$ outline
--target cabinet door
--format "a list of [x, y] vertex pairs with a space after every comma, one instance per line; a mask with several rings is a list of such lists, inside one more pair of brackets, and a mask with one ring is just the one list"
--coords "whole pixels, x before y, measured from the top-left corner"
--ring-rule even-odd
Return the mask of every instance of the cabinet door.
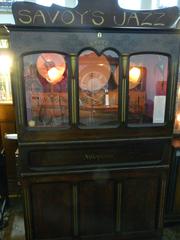
[[166, 222], [169, 223], [176, 222], [180, 222], [180, 153], [179, 149], [174, 149], [174, 151], [172, 157], [172, 162], [171, 169], [169, 177], [168, 187], [166, 205]]
[[145, 239], [156, 235], [162, 226], [162, 219], [164, 191], [164, 181], [162, 178], [162, 174], [155, 169], [150, 171], [144, 170], [124, 172], [125, 171], [101, 171], [85, 173], [62, 175], [54, 175], [46, 177], [40, 176], [29, 178], [24, 178], [23, 181], [26, 211], [26, 230], [28, 239], [53, 239], [79, 237], [84, 238], [95, 237], [98, 239], [104, 236], [105, 238], [109, 236], [120, 239], [125, 236], [130, 235], [132, 238], [134, 234]]
[[122, 209], [122, 228], [124, 232], [134, 232], [146, 230], [147, 231], [152, 231], [155, 229], [156, 225], [156, 221], [155, 217], [156, 213], [156, 209], [158, 190], [158, 178], [153, 179], [155, 178], [149, 177], [151, 178], [145, 178], [129, 179], [125, 181], [124, 186], [123, 202]]
[[32, 211], [33, 227], [35, 239], [55, 238], [60, 236], [65, 237], [70, 236], [72, 231], [72, 217], [71, 213], [72, 203], [72, 191], [70, 183], [62, 183], [64, 182], [58, 183], [53, 182], [51, 183], [40, 183], [32, 185], [31, 189], [32, 203]]

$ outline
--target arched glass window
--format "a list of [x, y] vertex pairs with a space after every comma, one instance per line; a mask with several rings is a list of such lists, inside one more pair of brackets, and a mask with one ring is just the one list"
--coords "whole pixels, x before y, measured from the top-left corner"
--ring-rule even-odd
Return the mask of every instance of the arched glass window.
[[30, 127], [66, 127], [69, 123], [68, 93], [68, 56], [59, 53], [41, 52], [42, 53], [30, 54], [23, 57], [23, 75], [25, 91], [26, 107], [26, 111], [27, 125]]
[[100, 55], [97, 55], [94, 51], [90, 50], [84, 50], [79, 56], [79, 122], [81, 127], [89, 127], [96, 128], [101, 127], [114, 126], [118, 124], [118, 103], [119, 69], [119, 57], [116, 52], [111, 50], [107, 50]]
[[128, 111], [128, 123], [133, 124], [163, 124], [165, 121], [165, 115], [166, 99], [167, 91], [168, 69], [168, 57], [164, 55], [158, 54], [138, 54], [130, 56], [129, 71], [129, 78]]

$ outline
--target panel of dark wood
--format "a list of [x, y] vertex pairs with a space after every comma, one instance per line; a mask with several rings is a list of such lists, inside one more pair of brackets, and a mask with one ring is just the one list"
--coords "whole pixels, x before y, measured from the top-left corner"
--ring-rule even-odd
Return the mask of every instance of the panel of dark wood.
[[14, 105], [12, 104], [0, 104], [0, 122], [15, 122], [15, 114]]
[[71, 185], [67, 183], [41, 183], [32, 185], [31, 189], [32, 207], [32, 215], [34, 235], [34, 239], [47, 239], [47, 238], [51, 239], [61, 237], [67, 237], [72, 235], [72, 213], [71, 215], [72, 209], [72, 192]]
[[157, 202], [159, 202], [158, 196], [158, 192], [159, 180], [156, 176], [155, 178], [150, 177], [148, 178], [133, 179], [129, 179], [124, 183], [123, 200], [123, 205], [122, 212], [123, 210], [122, 219], [122, 226], [123, 232], [128, 232], [149, 231], [155, 229], [156, 219], [157, 206]]
[[167, 167], [160, 167], [113, 169], [85, 170], [61, 171], [38, 173], [23, 173], [22, 184], [24, 195], [25, 205], [26, 227], [28, 240], [77, 238], [88, 239], [147, 239], [147, 237], [153, 237], [157, 240], [162, 228], [163, 221], [162, 212], [165, 187], [164, 189], [160, 183], [167, 172]]
[[174, 202], [173, 213], [180, 216], [180, 161], [178, 161], [177, 169], [176, 170], [177, 172], [175, 185], [176, 185], [175, 191]]
[[102, 234], [113, 233], [114, 219], [114, 212], [115, 208], [114, 201], [114, 186], [113, 181], [106, 181], [100, 180], [96, 182], [91, 181], [89, 182], [81, 182], [79, 186], [79, 194], [80, 222], [79, 227], [80, 225], [80, 235], [89, 235]]
[[75, 166], [77, 169], [81, 164], [85, 167], [100, 164], [116, 164], [127, 165], [152, 164], [158, 164], [162, 162], [168, 162], [169, 158], [169, 153], [168, 153], [170, 146], [169, 142], [166, 140], [141, 141], [131, 141], [127, 142], [103, 144], [96, 144], [96, 146], [89, 144], [77, 144], [65, 146], [58, 145], [56, 146], [36, 146], [27, 148], [23, 148], [22, 156], [24, 159], [28, 159], [27, 167], [32, 168], [37, 170], [43, 167], [48, 169], [48, 168]]
[[180, 222], [180, 157], [179, 155], [180, 143], [179, 139], [175, 138], [177, 139], [173, 139], [173, 143], [172, 143], [174, 148], [173, 149], [171, 159], [171, 165], [169, 175], [168, 188], [167, 190], [166, 205], [165, 220], [166, 224], [170, 224], [176, 222]]

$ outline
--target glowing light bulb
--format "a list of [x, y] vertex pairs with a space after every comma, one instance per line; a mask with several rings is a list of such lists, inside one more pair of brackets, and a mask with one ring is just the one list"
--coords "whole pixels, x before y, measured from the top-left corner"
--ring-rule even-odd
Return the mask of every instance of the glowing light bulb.
[[48, 72], [48, 79], [47, 79], [50, 83], [54, 84], [57, 83], [57, 82], [62, 80], [63, 72], [64, 74], [64, 69], [61, 71], [62, 70], [55, 67], [53, 67], [49, 69]]
[[3, 73], [8, 73], [9, 72], [12, 65], [12, 58], [8, 55], [0, 55], [0, 72]]
[[131, 82], [136, 83], [137, 82], [139, 78], [141, 73], [140, 69], [136, 67], [132, 67], [130, 71], [129, 72], [129, 78]]
[[176, 119], [179, 123], [180, 121], [180, 114], [179, 112], [176, 116]]

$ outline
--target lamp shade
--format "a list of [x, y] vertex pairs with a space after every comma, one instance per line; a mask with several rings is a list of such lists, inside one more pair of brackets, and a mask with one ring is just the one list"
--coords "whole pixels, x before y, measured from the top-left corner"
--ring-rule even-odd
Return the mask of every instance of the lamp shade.
[[[132, 67], [131, 67], [129, 71], [129, 89], [133, 89], [134, 88], [140, 83], [141, 79], [141, 69], [138, 67], [134, 67], [136, 66]], [[119, 66], [117, 66], [115, 70], [114, 75], [115, 81], [118, 86], [119, 82]]]
[[110, 65], [108, 61], [104, 55], [99, 56], [94, 53], [95, 52], [90, 52], [90, 53], [82, 55], [80, 55], [79, 60], [79, 85], [82, 90], [86, 90], [92, 92], [97, 91], [103, 88], [107, 83], [110, 77], [111, 71]]
[[63, 75], [65, 71], [66, 67], [66, 63], [63, 55], [55, 53], [42, 53], [37, 59], [36, 65], [37, 67], [38, 73], [50, 83], [53, 84], [55, 84], [59, 82], [63, 79]]

